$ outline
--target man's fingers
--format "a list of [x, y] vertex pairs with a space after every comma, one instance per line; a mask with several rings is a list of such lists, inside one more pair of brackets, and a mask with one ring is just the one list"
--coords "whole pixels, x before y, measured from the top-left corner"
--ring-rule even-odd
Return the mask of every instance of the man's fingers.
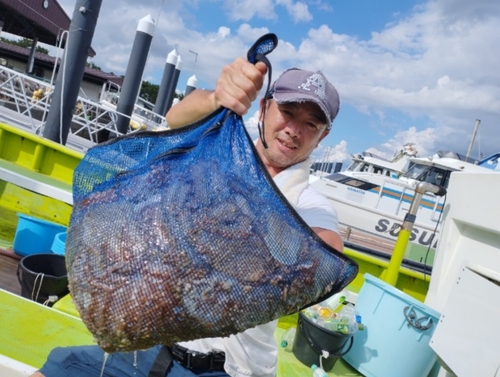
[[242, 58], [238, 58], [232, 63], [224, 67], [220, 76], [217, 82], [215, 93], [216, 100], [219, 105], [230, 109], [240, 115], [244, 115], [250, 107], [252, 103], [256, 98], [263, 84], [264, 75], [267, 70], [265, 64], [259, 63], [255, 66]]
[[229, 84], [220, 83], [216, 88], [215, 93], [217, 100], [218, 105], [229, 109], [239, 115], [244, 115], [247, 111], [251, 104], [250, 100], [244, 91], [233, 85]]

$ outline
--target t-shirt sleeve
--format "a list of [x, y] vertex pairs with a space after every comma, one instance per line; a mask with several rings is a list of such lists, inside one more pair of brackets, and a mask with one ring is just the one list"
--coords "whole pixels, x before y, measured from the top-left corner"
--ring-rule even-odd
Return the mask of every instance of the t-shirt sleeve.
[[316, 227], [334, 231], [334, 232], [339, 233], [338, 217], [332, 202], [309, 185], [302, 193], [297, 204], [297, 212], [306, 223], [311, 227]]

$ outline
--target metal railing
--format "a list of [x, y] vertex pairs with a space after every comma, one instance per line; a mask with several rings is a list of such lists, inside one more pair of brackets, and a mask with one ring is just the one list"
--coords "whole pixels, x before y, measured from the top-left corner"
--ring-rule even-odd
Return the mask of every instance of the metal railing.
[[[50, 106], [50, 101], [55, 88], [49, 83], [16, 71], [0, 65], [0, 119], [6, 121], [38, 135], [42, 133]], [[104, 129], [116, 136], [120, 135], [117, 129], [118, 114], [130, 118], [129, 133], [141, 130], [160, 130], [167, 129], [165, 118], [137, 103], [131, 117], [124, 114], [119, 114], [116, 110], [116, 106], [111, 102], [104, 101], [98, 102], [79, 96], [75, 108], [68, 137], [67, 146], [81, 151], [85, 151], [99, 141], [99, 135]], [[107, 98], [106, 94], [100, 98]]]

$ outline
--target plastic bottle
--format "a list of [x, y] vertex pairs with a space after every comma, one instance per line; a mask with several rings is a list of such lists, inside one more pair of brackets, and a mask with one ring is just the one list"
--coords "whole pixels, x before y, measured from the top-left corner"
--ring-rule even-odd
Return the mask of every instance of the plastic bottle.
[[313, 377], [328, 377], [328, 376], [325, 371], [321, 368], [314, 364], [311, 367], [311, 368], [313, 372]]
[[324, 322], [324, 328], [327, 328], [325, 329], [332, 331], [344, 334], [349, 334], [349, 323], [345, 318], [341, 318], [338, 316]]
[[359, 324], [357, 321], [357, 317], [355, 311], [354, 305], [350, 303], [348, 303], [340, 310], [339, 315], [340, 319], [346, 324], [348, 331], [348, 333], [352, 334], [356, 332], [358, 330]]
[[355, 315], [356, 317], [354, 305], [351, 303], [346, 303], [342, 308], [339, 313], [340, 317], [345, 316], [351, 320], [355, 321]]
[[296, 330], [296, 328], [292, 327], [291, 327], [284, 333], [281, 339], [281, 343], [280, 344], [283, 349], [288, 352], [291, 352], [293, 347], [293, 341], [295, 336]]

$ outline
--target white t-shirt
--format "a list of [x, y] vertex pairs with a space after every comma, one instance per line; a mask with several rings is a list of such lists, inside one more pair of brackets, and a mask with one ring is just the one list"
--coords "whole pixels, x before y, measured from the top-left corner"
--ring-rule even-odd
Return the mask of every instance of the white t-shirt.
[[[274, 336], [277, 325], [277, 319], [266, 324], [260, 325], [238, 334], [223, 338], [208, 338], [179, 343], [185, 347], [199, 352], [220, 351], [225, 352], [226, 358], [224, 366], [226, 373], [233, 377], [251, 376], [256, 377], [272, 377], [276, 376], [277, 356], [277, 347]], [[300, 195], [295, 209], [305, 222], [311, 227], [317, 227], [338, 232], [338, 221], [336, 211], [324, 196], [308, 185]]]

